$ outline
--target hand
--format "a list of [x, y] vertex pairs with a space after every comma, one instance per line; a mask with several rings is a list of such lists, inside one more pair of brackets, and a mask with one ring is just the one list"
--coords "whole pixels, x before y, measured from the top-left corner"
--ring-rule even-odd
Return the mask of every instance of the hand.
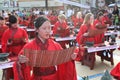
[[88, 37], [88, 33], [84, 33], [83, 36], [84, 37]]
[[13, 42], [10, 38], [7, 42], [7, 44], [8, 46], [12, 45]]
[[73, 53], [71, 56], [72, 59], [75, 60], [77, 56], [77, 53]]
[[60, 26], [59, 28], [58, 26], [57, 30], [61, 30]]
[[18, 61], [21, 63], [25, 63], [29, 61], [29, 60], [26, 56], [22, 55], [19, 55], [18, 57]]

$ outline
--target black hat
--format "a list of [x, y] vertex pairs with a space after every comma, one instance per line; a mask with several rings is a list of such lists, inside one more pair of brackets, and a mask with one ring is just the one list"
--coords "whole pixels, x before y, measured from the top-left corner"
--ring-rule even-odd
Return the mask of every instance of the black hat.
[[48, 18], [44, 17], [45, 16], [41, 16], [37, 18], [34, 22], [34, 26], [38, 29], [45, 21], [49, 21]]
[[1, 16], [0, 15], [0, 20], [4, 20], [5, 19]]
[[12, 15], [10, 15], [9, 18], [9, 23], [13, 24], [16, 23], [17, 23], [17, 19], [16, 16]]
[[0, 61], [6, 61], [9, 55], [9, 53], [1, 53], [0, 56]]

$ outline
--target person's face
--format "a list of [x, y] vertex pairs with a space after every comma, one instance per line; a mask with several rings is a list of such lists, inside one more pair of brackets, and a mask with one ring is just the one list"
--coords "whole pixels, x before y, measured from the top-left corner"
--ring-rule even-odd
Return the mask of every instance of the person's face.
[[4, 20], [0, 20], [0, 25], [3, 25], [4, 24]]
[[101, 7], [105, 6], [105, 0], [98, 0], [98, 4], [97, 2], [98, 7]]
[[49, 21], [47, 21], [43, 23], [42, 26], [41, 25], [37, 31], [38, 32], [38, 36], [39, 36], [44, 40], [48, 39], [50, 37], [51, 29], [51, 25]]
[[17, 28], [18, 26], [18, 24], [16, 23], [12, 24], [11, 25], [12, 28]]
[[90, 18], [90, 23], [93, 23], [94, 19], [94, 18], [93, 14]]

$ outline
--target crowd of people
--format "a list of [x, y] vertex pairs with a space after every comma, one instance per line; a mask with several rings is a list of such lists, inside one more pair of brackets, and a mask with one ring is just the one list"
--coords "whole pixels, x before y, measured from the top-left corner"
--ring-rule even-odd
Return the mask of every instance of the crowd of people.
[[[24, 11], [14, 10], [10, 13], [7, 13], [7, 12], [3, 10], [0, 17], [0, 43], [2, 46], [1, 53], [9, 53], [9, 57], [15, 57], [17, 58], [15, 63], [14, 64], [13, 68], [10, 68], [6, 69], [7, 73], [6, 74], [6, 80], [10, 80], [9, 79], [14, 77], [14, 80], [77, 80], [77, 75], [74, 61], [77, 60], [82, 60], [84, 52], [82, 54], [80, 48], [87, 44], [85, 43], [88, 42], [94, 42], [94, 44], [99, 44], [104, 43], [105, 39], [104, 35], [107, 30], [107, 27], [114, 24], [115, 25], [119, 25], [119, 13], [118, 8], [116, 5], [115, 7], [112, 12], [112, 13], [106, 9], [97, 11], [95, 15], [89, 10], [84, 12], [77, 10], [79, 11], [70, 10], [69, 8], [68, 14], [63, 11], [59, 10], [59, 12], [55, 10], [53, 10], [45, 11], [37, 9], [33, 9], [30, 11]], [[63, 37], [72, 36], [76, 36], [76, 40], [75, 40], [79, 45], [80, 49], [76, 48], [75, 53], [80, 53], [81, 54], [77, 54], [77, 58], [73, 60], [59, 65], [55, 65], [50, 67], [36, 67], [26, 66], [28, 65], [24, 64], [30, 60], [25, 56], [24, 55], [24, 49], [38, 50], [48, 50], [52, 51], [57, 50], [66, 49], [65, 43], [66, 44], [70, 43], [68, 41], [60, 42], [59, 43], [55, 41], [53, 37]], [[29, 38], [27, 33], [25, 29], [20, 28], [20, 26], [26, 26], [26, 28], [30, 28], [35, 29], [34, 39], [29, 42]], [[116, 74], [113, 70], [111, 73], [115, 78], [120, 79], [120, 73]], [[103, 52], [101, 51], [96, 54], [100, 56]], [[77, 32], [74, 30], [78, 29], [79, 31]], [[18, 69], [18, 64], [20, 69], [19, 71]], [[53, 25], [52, 27], [50, 26]], [[73, 26], [72, 28], [70, 27]]]

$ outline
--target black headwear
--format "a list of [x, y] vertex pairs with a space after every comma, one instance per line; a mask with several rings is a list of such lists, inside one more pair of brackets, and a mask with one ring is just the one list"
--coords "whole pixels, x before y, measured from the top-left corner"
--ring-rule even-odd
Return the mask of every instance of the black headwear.
[[34, 26], [38, 29], [45, 21], [49, 21], [46, 17], [42, 16], [40, 17], [38, 17], [34, 22]]
[[17, 23], [17, 19], [16, 16], [12, 15], [10, 15], [9, 18], [9, 23], [12, 24]]
[[99, 12], [97, 15], [97, 19], [99, 19], [99, 17], [103, 15], [103, 12]]
[[1, 16], [0, 15], [0, 20], [4, 20], [5, 19]]

